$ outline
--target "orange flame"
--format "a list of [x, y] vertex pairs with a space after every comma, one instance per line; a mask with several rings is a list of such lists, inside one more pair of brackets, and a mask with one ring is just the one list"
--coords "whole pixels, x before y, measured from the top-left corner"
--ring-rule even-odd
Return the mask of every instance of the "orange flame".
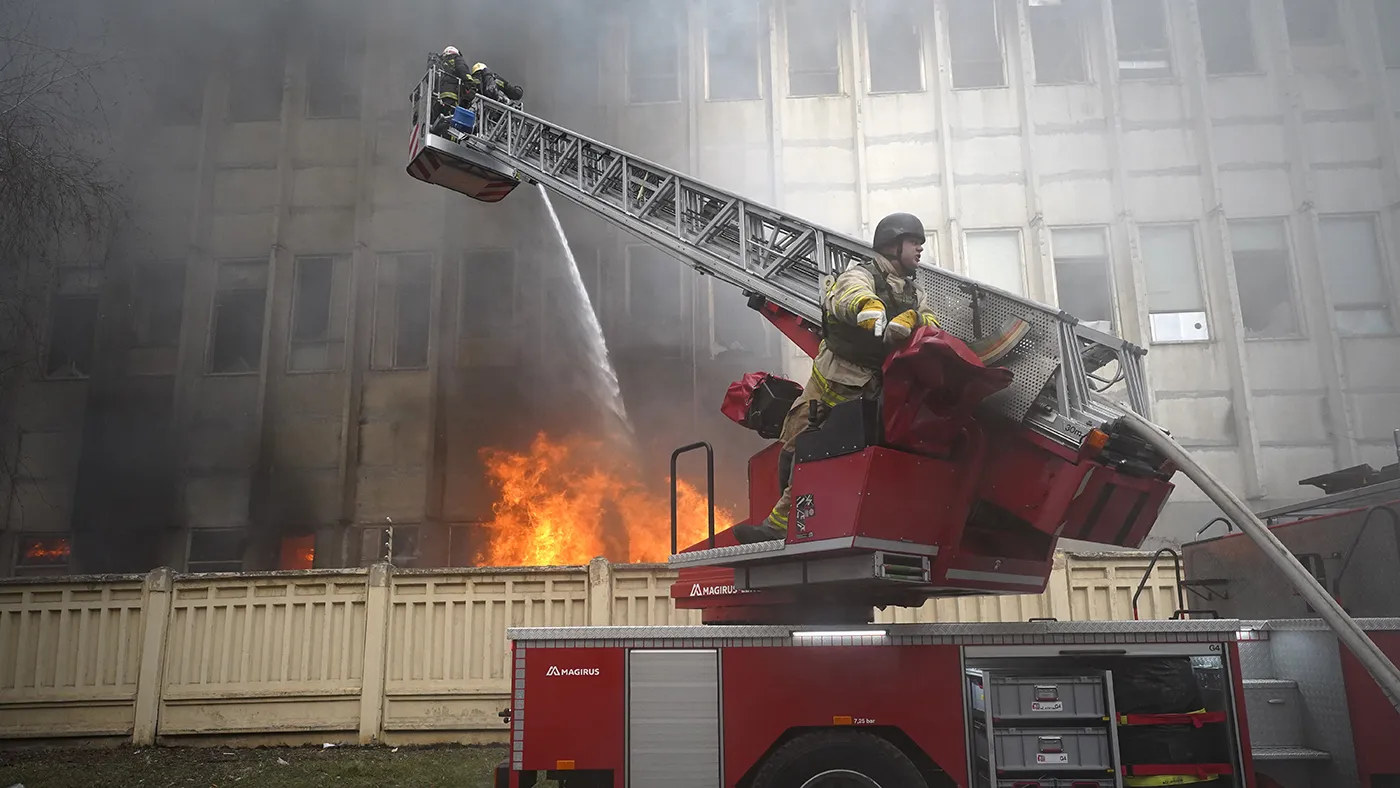
[[[623, 464], [601, 444], [578, 441], [562, 443], [539, 433], [526, 454], [494, 449], [482, 450], [488, 476], [499, 497], [492, 509], [496, 519], [483, 525], [488, 541], [475, 560], [478, 564], [494, 566], [581, 565], [600, 555], [612, 561], [663, 562], [670, 553], [670, 506], [668, 485], [657, 491], [647, 490], [631, 467]], [[704, 495], [683, 481], [678, 484], [678, 546], [683, 549], [706, 537], [708, 512]], [[716, 531], [733, 523], [730, 513], [715, 509]]]
[[25, 562], [44, 563], [56, 563], [68, 558], [71, 552], [69, 541], [64, 538], [47, 538], [30, 541], [23, 553]]

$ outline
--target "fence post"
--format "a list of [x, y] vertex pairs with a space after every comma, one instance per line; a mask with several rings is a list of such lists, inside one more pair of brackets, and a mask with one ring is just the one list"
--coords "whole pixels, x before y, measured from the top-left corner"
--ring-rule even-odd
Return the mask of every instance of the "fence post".
[[1071, 564], [1074, 558], [1071, 554], [1057, 550], [1053, 560], [1052, 569], [1045, 592], [1047, 600], [1048, 615], [1062, 621], [1076, 620], [1070, 592], [1071, 582]]
[[148, 573], [143, 583], [142, 630], [137, 685], [134, 709], [132, 744], [136, 746], [150, 746], [155, 744], [158, 730], [158, 721], [164, 681], [163, 675], [173, 594], [174, 571], [168, 567], [160, 567]]
[[369, 568], [366, 583], [366, 620], [360, 712], [359, 743], [363, 745], [376, 743], [380, 739], [383, 722], [388, 635], [391, 604], [391, 564], [378, 562]]
[[592, 559], [588, 566], [587, 624], [591, 626], [611, 626], [614, 595], [612, 567], [606, 558], [600, 556]]

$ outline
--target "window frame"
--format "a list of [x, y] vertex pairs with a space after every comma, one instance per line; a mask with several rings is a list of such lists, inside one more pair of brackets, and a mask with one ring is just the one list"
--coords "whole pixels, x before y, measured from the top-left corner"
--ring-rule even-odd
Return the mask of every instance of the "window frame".
[[93, 314], [93, 331], [88, 338], [89, 368], [97, 363], [97, 337], [100, 331], [100, 295], [97, 291], [62, 292], [61, 288], [55, 290], [50, 296], [44, 325], [40, 376], [42, 380], [50, 382], [75, 381], [85, 381], [91, 378], [94, 369], [80, 370], [76, 374], [68, 375], [55, 374], [50, 368], [52, 362], [55, 337], [55, 321], [58, 303], [62, 301], [91, 302]]
[[1014, 234], [1016, 239], [1018, 273], [1021, 281], [1021, 294], [1011, 293], [1021, 298], [1029, 298], [1029, 264], [1026, 246], [1026, 236], [1023, 226], [1002, 226], [1001, 227], [969, 228], [963, 230], [962, 247], [963, 258], [966, 269], [966, 276], [979, 284], [1000, 289], [998, 285], [978, 279], [973, 272], [973, 265], [970, 253], [969, 239], [974, 236], [988, 236]]
[[953, 3], [960, 0], [946, 0], [945, 16], [949, 46], [948, 59], [949, 68], [948, 81], [949, 87], [953, 92], [985, 90], [1002, 90], [1009, 89], [1011, 85], [1007, 53], [1007, 43], [1002, 14], [1001, 5], [993, 0], [962, 0], [960, 1], [984, 4], [991, 6], [993, 19], [992, 23], [996, 41], [1001, 74], [999, 83], [994, 85], [974, 85], [958, 86], [957, 81], [957, 59], [952, 42], [954, 38]]
[[[249, 540], [248, 528], [240, 526], [207, 528], [203, 527], [192, 527], [186, 529], [184, 560], [185, 571], [192, 574], [235, 573], [244, 571]], [[197, 534], [206, 534], [208, 533], [240, 533], [243, 550], [237, 559], [238, 569], [212, 569], [194, 568], [194, 564], [204, 565], [225, 564], [234, 564], [233, 560], [212, 561], [192, 561], [194, 542]]]
[[767, 40], [765, 20], [761, 12], [762, 4], [756, 0], [738, 0], [741, 4], [751, 8], [753, 28], [753, 53], [754, 66], [753, 81], [754, 92], [752, 96], [714, 97], [712, 93], [712, 66], [710, 42], [714, 18], [712, 14], [717, 2], [732, 2], [732, 0], [706, 0], [703, 6], [704, 19], [701, 28], [701, 48], [703, 55], [703, 79], [704, 101], [709, 102], [720, 103], [764, 100], [765, 96], [763, 73], [763, 47]]
[[[644, 11], [628, 16], [624, 33], [623, 62], [623, 104], [630, 106], [653, 106], [682, 103], [684, 99], [685, 55], [687, 25], [678, 22], [663, 12], [658, 12], [659, 6], [654, 2]], [[642, 19], [655, 20], [658, 16], [662, 20], [671, 19], [674, 45], [671, 56], [675, 72], [673, 97], [653, 100], [637, 98], [633, 87], [634, 70], [633, 57], [633, 44], [638, 32], [638, 25]], [[653, 75], [642, 79], [654, 79], [660, 84], [661, 76]]]
[[[439, 262], [437, 252], [402, 250], [376, 254], [373, 283], [373, 306], [371, 318], [370, 370], [383, 373], [423, 371], [432, 369], [436, 347], [434, 334], [437, 314], [434, 304], [435, 283]], [[426, 261], [428, 270], [428, 326], [424, 361], [422, 365], [402, 366], [397, 363], [397, 350], [399, 330], [398, 317], [398, 299], [400, 295], [400, 280], [399, 263], [403, 258], [421, 257]], [[387, 259], [393, 260], [394, 270], [391, 292], [395, 303], [393, 312], [394, 324], [389, 338], [390, 348], [381, 347], [380, 322], [385, 306], [381, 295], [384, 290], [384, 264]], [[380, 356], [387, 353], [387, 362]]]
[[[21, 530], [16, 535], [15, 547], [9, 568], [11, 577], [58, 577], [71, 575], [73, 568], [73, 533], [69, 531], [27, 531]], [[67, 553], [62, 564], [25, 564], [26, 541], [43, 541], [62, 540], [67, 548]]]
[[[1094, 84], [1093, 64], [1089, 47], [1087, 20], [1079, 14], [1081, 6], [1071, 3], [1061, 3], [1057, 5], [1034, 6], [1026, 5], [1026, 29], [1031, 49], [1029, 63], [1032, 73], [1032, 83], [1038, 87], [1060, 87], [1090, 85]], [[1037, 9], [1057, 9], [1069, 16], [1076, 38], [1078, 61], [1081, 75], [1079, 79], [1071, 81], [1046, 81], [1042, 79], [1037, 54], [1038, 50], [1032, 17]]]
[[[1310, 334], [1306, 312], [1301, 294], [1302, 283], [1299, 275], [1297, 250], [1294, 245], [1289, 217], [1245, 217], [1226, 220], [1226, 230], [1230, 233], [1231, 273], [1235, 282], [1236, 298], [1242, 330], [1241, 338], [1246, 342], [1280, 342], [1306, 340]], [[1280, 226], [1286, 258], [1285, 264], [1290, 288], [1290, 298], [1297, 328], [1293, 333], [1274, 337], [1250, 336], [1244, 325], [1243, 304], [1239, 296], [1239, 277], [1235, 257], [1237, 250], [1234, 242], [1233, 227], [1247, 224], [1263, 225], [1272, 224]]]
[[1192, 250], [1202, 308], [1201, 313], [1205, 315], [1205, 330], [1208, 336], [1198, 339], [1156, 339], [1152, 332], [1151, 319], [1154, 314], [1186, 314], [1182, 312], [1169, 312], [1153, 313], [1150, 301], [1150, 288], [1145, 289], [1143, 296], [1144, 316], [1147, 322], [1147, 340], [1149, 345], [1207, 345], [1217, 342], [1218, 335], [1215, 329], [1216, 321], [1212, 308], [1203, 252], [1203, 241], [1198, 219], [1174, 220], [1135, 223], [1133, 231], [1137, 237], [1137, 245], [1142, 263], [1142, 273], [1145, 283], [1148, 267], [1142, 235], [1144, 229], [1181, 227], [1188, 228], [1192, 237]]
[[[346, 350], [348, 345], [349, 317], [354, 307], [349, 302], [349, 280], [352, 274], [349, 269], [353, 264], [353, 256], [337, 254], [304, 254], [293, 257], [293, 284], [288, 316], [284, 370], [288, 375], [310, 375], [342, 372], [346, 367]], [[300, 340], [296, 337], [297, 319], [297, 309], [301, 292], [300, 270], [304, 260], [330, 260], [331, 270], [326, 337], [318, 340]], [[297, 369], [292, 365], [295, 347], [315, 344], [340, 345], [338, 363], [315, 369]], [[344, 307], [341, 315], [336, 318], [337, 294], [342, 295], [341, 302]]]
[[[224, 258], [215, 261], [215, 273], [212, 291], [210, 295], [210, 309], [207, 318], [204, 376], [243, 376], [258, 375], [266, 359], [268, 339], [268, 323], [272, 285], [271, 279], [273, 268], [267, 258]], [[260, 262], [264, 270], [262, 321], [260, 331], [258, 365], [254, 369], [243, 371], [219, 371], [214, 369], [215, 349], [217, 342], [219, 319], [219, 301], [221, 293], [230, 292], [254, 292], [249, 289], [222, 290], [219, 286], [219, 272], [223, 265], [248, 265]]]
[[[318, 26], [313, 30], [307, 46], [307, 61], [303, 102], [303, 118], [310, 120], [353, 120], [361, 117], [365, 103], [364, 76], [368, 39], [367, 31], [362, 23], [364, 10], [362, 2], [344, 3], [354, 7], [353, 19], [346, 24], [330, 28]], [[314, 94], [311, 73], [311, 60], [320, 54], [319, 47], [335, 45], [342, 66], [356, 66], [353, 72], [348, 68], [342, 70], [351, 72], [354, 78], [347, 83], [352, 86], [351, 95], [341, 97], [353, 101], [353, 108], [340, 107], [342, 111], [329, 114], [320, 114], [313, 111], [312, 98]], [[341, 14], [351, 9], [337, 9]]]
[[1342, 10], [1335, 0], [1307, 0], [1311, 3], [1325, 3], [1332, 12], [1330, 29], [1323, 39], [1295, 41], [1293, 28], [1288, 19], [1289, 0], [1281, 0], [1281, 10], [1284, 17], [1286, 38], [1290, 48], [1299, 47], [1329, 47], [1343, 44], [1345, 38], [1343, 30]]
[[[918, 65], [918, 87], [914, 89], [877, 89], [874, 84], [875, 71], [873, 57], [874, 49], [871, 45], [871, 31], [868, 12], [860, 17], [861, 39], [863, 46], [863, 75], [866, 93], [873, 96], [884, 96], [925, 93], [929, 91], [928, 78], [929, 54], [927, 50], [927, 30], [933, 23], [931, 17], [915, 10], [910, 12], [915, 26], [915, 36], [918, 43], [917, 61]], [[911, 7], [898, 0], [891, 4], [900, 9]]]
[[1209, 56], [1204, 33], [1205, 28], [1199, 10], [1205, 4], [1198, 4], [1196, 21], [1201, 37], [1201, 50], [1206, 80], [1216, 80], [1243, 77], [1254, 77], [1263, 76], [1267, 73], [1261, 62], [1259, 44], [1259, 38], [1253, 0], [1232, 0], [1230, 1], [1243, 3], [1247, 25], [1249, 41], [1251, 68], [1247, 70], [1222, 72], [1211, 72], [1210, 67]]
[[[1319, 230], [1319, 248], [1318, 261], [1327, 291], [1328, 311], [1328, 320], [1335, 335], [1341, 339], [1379, 339], [1400, 337], [1400, 307], [1397, 303], [1397, 289], [1400, 285], [1397, 281], [1391, 265], [1387, 265], [1389, 258], [1389, 245], [1381, 215], [1377, 212], [1341, 212], [1335, 213], [1318, 214]], [[1370, 224], [1377, 249], [1377, 274], [1385, 293], [1380, 301], [1375, 302], [1375, 306], [1384, 306], [1388, 312], [1390, 331], [1368, 334], [1343, 333], [1337, 321], [1338, 308], [1331, 284], [1326, 278], [1326, 269], [1329, 256], [1322, 244], [1320, 225], [1327, 220], [1365, 220]]]
[[[1051, 277], [1054, 283], [1057, 308], [1060, 303], [1060, 285], [1055, 248], [1055, 233], [1063, 231], [1074, 232], [1082, 232], [1093, 231], [1099, 233], [1103, 240], [1105, 253], [1104, 259], [1109, 301], [1108, 305], [1111, 326], [1107, 333], [1122, 334], [1123, 318], [1119, 300], [1116, 296], [1117, 276], [1114, 266], [1112, 227], [1108, 224], [1071, 224], [1046, 226], [1049, 251]], [[1083, 319], [1078, 315], [1074, 315], [1076, 319]], [[1071, 259], [1091, 259], [1080, 257]]]
[[825, 7], [809, 11], [808, 15], [829, 14], [834, 20], [834, 60], [836, 79], [835, 91], [829, 92], [798, 92], [794, 90], [793, 74], [826, 74], [825, 70], [805, 70], [798, 72], [794, 71], [792, 37], [794, 13], [791, 7], [796, 3], [802, 3], [808, 0], [783, 0], [783, 42], [784, 60], [783, 77], [786, 89], [786, 97], [790, 99], [805, 99], [843, 97], [850, 93], [847, 76], [848, 67], [846, 53], [851, 35], [849, 14], [843, 14], [838, 11], [841, 6], [831, 0], [819, 0]]
[[[1168, 57], [1166, 74], [1155, 74], [1148, 76], [1130, 76], [1122, 69], [1123, 51], [1120, 44], [1121, 39], [1118, 28], [1118, 16], [1114, 5], [1119, 0], [1107, 0], [1113, 37], [1114, 73], [1119, 83], [1176, 83], [1180, 77], [1180, 65], [1176, 46], [1178, 30], [1174, 27], [1168, 4], [1171, 0], [1150, 0], [1156, 2], [1162, 13], [1164, 49]], [[1148, 0], [1132, 0], [1145, 2]]]

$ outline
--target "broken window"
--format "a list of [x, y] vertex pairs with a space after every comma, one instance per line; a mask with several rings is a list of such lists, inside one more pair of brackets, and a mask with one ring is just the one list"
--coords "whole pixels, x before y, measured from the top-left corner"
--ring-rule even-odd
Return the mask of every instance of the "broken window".
[[358, 566], [369, 566], [376, 563], [385, 562], [402, 567], [415, 565], [419, 554], [419, 527], [417, 525], [367, 526], [361, 529]]
[[[646, 347], [678, 351], [687, 342], [690, 322], [682, 317], [686, 314], [681, 266], [676, 265], [667, 253], [648, 245], [627, 246], [628, 288], [628, 309], [631, 325], [628, 340], [633, 347]], [[674, 357], [677, 353], [667, 353]]]
[[314, 568], [315, 556], [315, 534], [308, 535], [283, 537], [280, 544], [280, 552], [278, 570], [302, 570]]
[[362, 19], [363, 10], [358, 2], [341, 1], [330, 7], [318, 8], [316, 22], [311, 28], [307, 67], [307, 116], [313, 118], [354, 118], [359, 116], [364, 42]]
[[1140, 228], [1141, 253], [1146, 281], [1151, 340], [1157, 342], [1203, 341], [1210, 338], [1204, 292], [1201, 282], [1193, 227], [1189, 225], [1155, 225]]
[[1250, 0], [1212, 0], [1197, 5], [1207, 71], [1209, 75], [1245, 74], [1257, 71], [1255, 56]]
[[948, 7], [949, 40], [952, 63], [952, 83], [954, 88], [969, 89], [1003, 87], [1007, 84], [1002, 51], [1002, 38], [996, 4], [987, 0], [950, 0]]
[[755, 0], [707, 0], [705, 42], [707, 77], [707, 95], [710, 100], [750, 100], [760, 98], [759, 65], [760, 24], [759, 19], [759, 3]]
[[1286, 237], [1286, 225], [1281, 221], [1242, 221], [1228, 223], [1243, 327], [1247, 338], [1276, 338], [1299, 336], [1300, 324], [1295, 301], [1289, 249]]
[[922, 57], [922, 27], [918, 7], [904, 0], [867, 0], [865, 21], [870, 74], [870, 91], [875, 93], [896, 92], [916, 92], [924, 89], [924, 69]]
[[281, 25], [268, 23], [267, 28], [235, 48], [228, 74], [227, 120], [234, 122], [278, 121], [281, 116], [285, 76], [286, 35]]
[[288, 367], [292, 371], [315, 371], [336, 370], [342, 368], [347, 314], [348, 282], [344, 281], [348, 275], [349, 261], [328, 256], [296, 258], [292, 319]]
[[1370, 217], [1327, 217], [1320, 220], [1321, 262], [1329, 288], [1338, 331], [1344, 336], [1386, 335], [1395, 332], [1394, 317], [1374, 220]]
[[71, 542], [67, 535], [55, 534], [20, 534], [18, 541], [14, 565], [14, 576], [21, 577], [68, 575], [71, 557]]
[[428, 366], [429, 352], [432, 275], [432, 257], [424, 252], [382, 257], [378, 262], [378, 270], [375, 313], [374, 365], [375, 369], [420, 369]]
[[1051, 242], [1058, 304], [1061, 309], [1093, 328], [1111, 333], [1115, 327], [1111, 266], [1106, 230], [1102, 228], [1067, 228], [1052, 230]]
[[1376, 18], [1379, 36], [1384, 62], [1387, 68], [1400, 68], [1400, 0], [1375, 0]]
[[186, 269], [184, 262], [144, 263], [138, 267], [134, 278], [132, 298], [133, 312], [133, 328], [136, 346], [142, 348], [178, 348], [182, 322]]
[[1027, 9], [1033, 51], [1036, 83], [1041, 85], [1074, 84], [1086, 83], [1088, 79], [1080, 6], [1067, 4], [1032, 4]]
[[680, 101], [680, 14], [657, 2], [652, 2], [642, 9], [628, 15], [627, 83], [629, 104], [654, 103]]
[[1171, 77], [1173, 72], [1168, 25], [1163, 0], [1113, 0], [1112, 8], [1117, 50], [1119, 76], [1126, 80]]
[[828, 0], [789, 0], [786, 10], [789, 94], [796, 97], [834, 95], [842, 92], [840, 67], [841, 47], [840, 40], [849, 23], [848, 6]]
[[245, 529], [240, 528], [228, 529], [204, 529], [196, 528], [190, 530], [187, 565], [187, 571], [192, 573], [237, 572], [242, 571], [244, 554], [247, 541]]
[[50, 309], [49, 335], [45, 368], [46, 376], [53, 379], [70, 378], [87, 378], [91, 373], [93, 367], [98, 310], [98, 299], [96, 294], [60, 294], [53, 298]]
[[469, 567], [475, 565], [479, 547], [481, 540], [477, 538], [483, 528], [480, 523], [468, 523], [464, 524], [453, 524], [448, 527], [448, 561], [446, 565], [450, 567]]
[[514, 251], [506, 249], [473, 250], [463, 254], [460, 278], [462, 290], [460, 326], [462, 338], [472, 340], [508, 340], [515, 336], [515, 273], [517, 269]]
[[256, 372], [260, 368], [267, 287], [267, 275], [268, 265], [266, 260], [221, 262], [218, 266], [217, 283], [213, 315], [213, 323], [208, 366], [211, 373], [241, 373]]
[[1284, 0], [1284, 9], [1289, 39], [1293, 45], [1324, 45], [1336, 42], [1339, 31], [1338, 13], [1334, 0]]
[[978, 281], [1014, 294], [1023, 295], [1025, 290], [1022, 266], [1022, 245], [1019, 231], [1014, 230], [998, 231], [969, 231], [966, 235], [966, 259], [970, 277]]

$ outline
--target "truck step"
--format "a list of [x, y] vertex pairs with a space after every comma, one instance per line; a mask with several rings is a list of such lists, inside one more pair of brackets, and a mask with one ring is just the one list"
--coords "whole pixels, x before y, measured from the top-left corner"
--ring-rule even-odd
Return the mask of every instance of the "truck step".
[[1332, 756], [1328, 752], [1305, 747], [1285, 746], [1254, 746], [1252, 750], [1253, 759], [1257, 761], [1263, 760], [1276, 761], [1305, 760], [1330, 760]]
[[683, 567], [713, 565], [721, 562], [738, 564], [750, 561], [767, 560], [784, 553], [787, 543], [781, 539], [750, 544], [743, 544], [682, 553], [669, 556], [668, 565], [675, 567]]
[[1272, 678], [1248, 678], [1241, 681], [1245, 689], [1295, 689], [1297, 686], [1297, 681]]

